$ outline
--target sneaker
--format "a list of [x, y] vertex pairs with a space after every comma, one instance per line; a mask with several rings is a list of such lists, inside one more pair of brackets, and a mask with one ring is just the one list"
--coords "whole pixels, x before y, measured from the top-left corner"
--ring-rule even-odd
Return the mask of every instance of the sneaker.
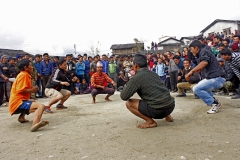
[[199, 97], [195, 94], [194, 93], [195, 99], [199, 99]]
[[57, 110], [65, 109], [69, 108], [64, 106], [65, 105], [60, 104], [59, 103], [56, 107]]
[[213, 114], [217, 113], [220, 107], [221, 107], [221, 103], [220, 102], [217, 104], [213, 103], [211, 109], [210, 109], [206, 112], [209, 114]]
[[229, 92], [229, 96], [233, 96], [235, 94], [233, 92]]
[[50, 108], [51, 107], [46, 106], [45, 107], [44, 111], [48, 113], [52, 113], [51, 114], [53, 113]]
[[186, 97], [186, 96], [185, 92], [184, 94], [179, 94], [175, 97]]
[[240, 94], [238, 94], [236, 95], [231, 97], [231, 99], [236, 99], [240, 98]]

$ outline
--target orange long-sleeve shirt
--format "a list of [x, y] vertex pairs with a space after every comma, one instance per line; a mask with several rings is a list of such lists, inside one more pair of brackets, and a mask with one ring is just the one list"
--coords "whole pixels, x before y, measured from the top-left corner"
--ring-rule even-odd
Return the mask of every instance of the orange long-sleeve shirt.
[[97, 72], [93, 74], [91, 78], [91, 83], [92, 87], [96, 87], [97, 85], [106, 86], [106, 82], [114, 83], [114, 81], [110, 78], [109, 78], [107, 74], [103, 72], [100, 74]]
[[26, 94], [20, 93], [27, 89], [31, 89], [32, 86], [31, 81], [31, 75], [25, 71], [21, 71], [16, 78], [12, 86], [12, 87], [10, 95], [9, 107], [9, 111], [11, 115], [16, 111], [18, 107], [22, 104], [23, 100], [28, 100], [30, 97], [30, 93], [24, 93]]

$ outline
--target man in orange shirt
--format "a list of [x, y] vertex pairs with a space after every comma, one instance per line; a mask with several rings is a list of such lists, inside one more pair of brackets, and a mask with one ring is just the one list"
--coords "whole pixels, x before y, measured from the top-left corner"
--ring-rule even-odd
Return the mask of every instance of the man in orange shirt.
[[40, 104], [29, 100], [30, 98], [31, 93], [34, 93], [38, 91], [38, 87], [36, 86], [31, 87], [31, 74], [33, 70], [32, 62], [27, 59], [24, 59], [19, 62], [18, 66], [21, 72], [19, 73], [14, 82], [12, 86], [10, 99], [9, 104], [9, 111], [11, 115], [16, 114], [20, 114], [18, 121], [21, 123], [29, 122], [29, 121], [25, 119], [25, 115], [30, 113], [35, 112], [31, 130], [33, 132], [46, 125], [50, 122], [46, 121], [40, 121], [41, 118], [45, 107], [43, 104]]
[[110, 88], [106, 86], [108, 85], [107, 82], [112, 83], [114, 87], [115, 86], [117, 85], [111, 78], [110, 79], [106, 73], [102, 72], [103, 67], [101, 62], [98, 62], [97, 65], [97, 72], [92, 75], [91, 80], [91, 84], [93, 88], [91, 94], [92, 94], [93, 102], [94, 103], [96, 102], [95, 97], [96, 99], [96, 95], [101, 94], [107, 94], [107, 96], [105, 98], [106, 101], [112, 101], [109, 98], [110, 96], [114, 94], [115, 90], [114, 88]]

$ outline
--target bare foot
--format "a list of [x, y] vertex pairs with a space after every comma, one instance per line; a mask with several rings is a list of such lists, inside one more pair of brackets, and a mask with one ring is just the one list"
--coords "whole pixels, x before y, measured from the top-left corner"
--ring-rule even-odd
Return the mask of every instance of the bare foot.
[[172, 119], [171, 115], [169, 115], [165, 117], [165, 120], [168, 122], [173, 122], [173, 117]]
[[18, 121], [21, 123], [25, 123], [30, 121], [26, 119], [25, 118], [25, 114], [20, 114], [19, 119], [18, 117]]
[[137, 127], [142, 129], [146, 128], [150, 128], [157, 127], [157, 123], [154, 121], [152, 122], [146, 122], [139, 125]]
[[25, 123], [30, 121], [24, 118], [20, 118], [17, 120], [21, 123]]
[[40, 121], [40, 122], [31, 127], [31, 132], [37, 131], [38, 129], [50, 123], [47, 121]]
[[108, 101], [113, 101], [109, 99], [109, 97], [106, 97], [105, 100]]

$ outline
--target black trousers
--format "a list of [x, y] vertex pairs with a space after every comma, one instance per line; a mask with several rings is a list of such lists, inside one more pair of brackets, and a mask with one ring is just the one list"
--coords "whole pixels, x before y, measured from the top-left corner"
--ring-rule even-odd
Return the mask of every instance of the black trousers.
[[45, 96], [45, 92], [46, 84], [48, 83], [50, 76], [49, 74], [49, 76], [45, 75], [42, 75], [42, 94], [44, 98]]
[[178, 76], [178, 71], [174, 71], [169, 73], [170, 74], [170, 78], [171, 90], [177, 90]]
[[4, 82], [0, 82], [0, 105], [4, 104], [3, 103], [4, 97]]

